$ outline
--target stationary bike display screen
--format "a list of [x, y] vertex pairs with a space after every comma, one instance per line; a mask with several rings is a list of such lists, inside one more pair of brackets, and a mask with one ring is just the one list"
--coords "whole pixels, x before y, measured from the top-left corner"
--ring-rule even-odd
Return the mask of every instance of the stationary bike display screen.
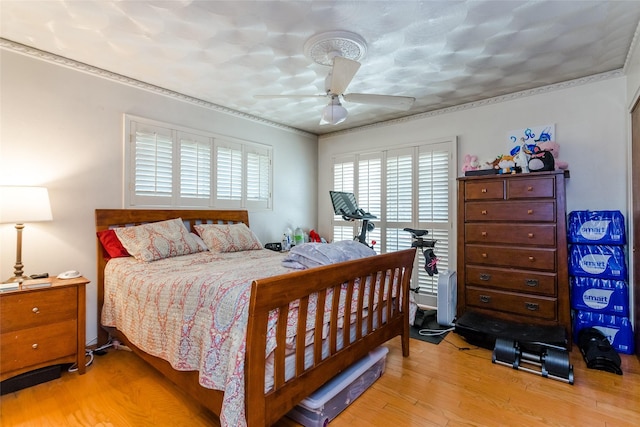
[[354, 193], [335, 191], [330, 191], [330, 194], [335, 214], [338, 215], [348, 215], [352, 214], [357, 213], [358, 207], [356, 199]]

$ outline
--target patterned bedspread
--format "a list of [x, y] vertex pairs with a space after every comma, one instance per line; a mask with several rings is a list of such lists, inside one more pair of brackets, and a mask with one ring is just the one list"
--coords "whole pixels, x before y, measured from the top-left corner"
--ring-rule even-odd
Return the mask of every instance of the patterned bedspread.
[[[224, 395], [220, 419], [223, 426], [245, 426], [244, 360], [251, 282], [255, 279], [291, 272], [292, 270], [282, 266], [283, 254], [267, 250], [255, 250], [230, 253], [205, 252], [149, 262], [139, 262], [132, 258], [116, 258], [109, 261], [105, 270], [105, 291], [102, 324], [119, 328], [137, 347], [150, 354], [168, 361], [177, 370], [199, 370], [199, 381], [202, 386], [223, 391]], [[297, 323], [297, 308], [294, 303], [290, 308], [287, 331], [288, 343], [294, 343]], [[275, 347], [275, 327], [278, 315], [275, 311], [270, 318], [266, 357]], [[313, 319], [317, 310], [313, 295], [310, 299], [308, 319]], [[328, 293], [325, 308], [325, 323], [328, 319], [332, 296]], [[309, 345], [313, 341], [313, 331], [308, 331], [306, 340]], [[357, 299], [353, 298], [352, 313], [357, 307]], [[325, 324], [322, 336], [326, 337], [328, 329]], [[369, 289], [365, 286], [365, 301]]]
[[292, 271], [280, 265], [284, 255], [268, 250], [257, 250], [231, 253], [218, 253], [206, 252], [149, 262], [139, 262], [131, 258], [118, 258], [110, 260], [105, 270], [105, 299], [102, 315], [103, 325], [117, 327], [137, 346], [149, 354], [167, 360], [177, 370], [199, 370], [199, 383], [205, 387], [224, 391], [221, 425], [240, 426], [245, 424], [244, 405], [244, 360], [250, 288], [253, 279], [286, 273]]

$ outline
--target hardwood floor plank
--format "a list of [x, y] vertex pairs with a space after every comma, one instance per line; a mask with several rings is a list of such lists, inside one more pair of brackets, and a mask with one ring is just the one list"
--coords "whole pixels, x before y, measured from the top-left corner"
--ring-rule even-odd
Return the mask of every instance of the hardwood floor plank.
[[[389, 348], [384, 375], [332, 422], [330, 427], [419, 426], [559, 426], [640, 426], [640, 363], [636, 357], [623, 355], [623, 376], [587, 368], [577, 348], [571, 354], [571, 362], [574, 366], [575, 384], [571, 385], [522, 371], [491, 363], [492, 351], [472, 346], [451, 332], [440, 345], [411, 340], [411, 356], [403, 359], [400, 342], [397, 338], [386, 344]], [[172, 426], [220, 426], [217, 417], [190, 400], [167, 380], [133, 354], [125, 351], [110, 351], [106, 356], [97, 357], [84, 376], [66, 372], [58, 379], [0, 397], [0, 426], [94, 426], [107, 427]], [[295, 427], [300, 425], [285, 417], [276, 423], [276, 427]]]

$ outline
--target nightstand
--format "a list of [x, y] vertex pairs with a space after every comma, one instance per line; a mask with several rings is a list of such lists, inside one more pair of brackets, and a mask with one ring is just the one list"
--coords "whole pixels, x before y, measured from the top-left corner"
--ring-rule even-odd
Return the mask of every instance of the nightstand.
[[[85, 299], [87, 279], [83, 277], [73, 279], [61, 280], [53, 277], [45, 279], [29, 280], [22, 283], [19, 289], [0, 293], [0, 381], [37, 369], [53, 365], [68, 363], [76, 363], [80, 374], [85, 374], [85, 333], [86, 311]], [[50, 281], [50, 286], [38, 287]]]

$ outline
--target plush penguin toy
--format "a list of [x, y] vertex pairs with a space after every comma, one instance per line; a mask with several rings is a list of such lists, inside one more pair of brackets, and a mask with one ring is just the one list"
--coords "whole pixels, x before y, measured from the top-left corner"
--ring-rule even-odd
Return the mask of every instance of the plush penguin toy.
[[555, 170], [555, 161], [552, 152], [543, 150], [539, 146], [535, 146], [532, 154], [528, 164], [529, 170], [532, 172], [547, 171], [551, 171]]

